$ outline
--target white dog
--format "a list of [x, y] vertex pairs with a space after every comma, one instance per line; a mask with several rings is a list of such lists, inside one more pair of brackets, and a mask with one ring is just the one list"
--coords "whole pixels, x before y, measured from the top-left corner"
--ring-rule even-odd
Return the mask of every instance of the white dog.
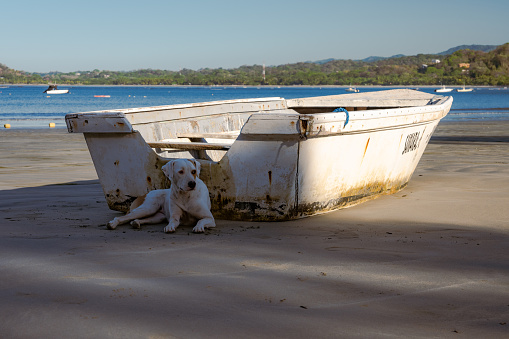
[[190, 224], [196, 224], [192, 231], [198, 233], [204, 232], [204, 228], [210, 228], [215, 227], [215, 221], [210, 210], [211, 206], [209, 194], [207, 187], [199, 177], [201, 164], [193, 159], [177, 159], [169, 162], [162, 167], [163, 172], [171, 180], [171, 185], [169, 189], [164, 189], [154, 190], [148, 193], [140, 205], [139, 198], [135, 200], [131, 207], [131, 211], [124, 216], [114, 218], [106, 225], [110, 229], [114, 229], [119, 225], [131, 222], [132, 227], [139, 228], [144, 224], [151, 224], [160, 223], [166, 220], [170, 223], [163, 230], [168, 233], [173, 232], [181, 223]]

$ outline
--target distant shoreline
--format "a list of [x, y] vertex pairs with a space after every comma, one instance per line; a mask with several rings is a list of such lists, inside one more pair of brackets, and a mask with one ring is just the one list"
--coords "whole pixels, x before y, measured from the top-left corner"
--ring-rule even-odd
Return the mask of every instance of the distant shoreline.
[[[91, 85], [71, 84], [59, 83], [55, 85], [63, 87], [147, 87], [190, 88], [205, 88], [209, 87], [228, 88], [347, 88], [351, 87], [358, 88], [408, 88], [412, 89], [427, 88], [439, 88], [443, 86], [450, 88], [462, 88], [464, 85], [444, 85], [440, 84], [434, 85], [356, 85], [352, 86], [348, 85], [272, 85], [107, 85], [103, 84]], [[49, 86], [49, 84], [1, 84], [0, 89], [7, 87], [40, 87]], [[482, 85], [471, 85], [464, 87], [471, 88], [509, 88], [509, 86], [501, 85], [502, 86]]]

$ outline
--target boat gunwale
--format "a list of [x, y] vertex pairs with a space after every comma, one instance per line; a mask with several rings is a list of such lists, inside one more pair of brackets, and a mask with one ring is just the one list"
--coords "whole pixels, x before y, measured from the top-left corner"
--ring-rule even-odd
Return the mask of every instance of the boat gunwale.
[[162, 111], [169, 110], [193, 108], [222, 105], [242, 103], [251, 103], [273, 101], [284, 101], [284, 98], [278, 97], [269, 97], [265, 98], [256, 98], [238, 99], [214, 101], [191, 103], [167, 105], [153, 106], [141, 107], [125, 108], [104, 110], [90, 111], [66, 114], [66, 118], [68, 116], [87, 114], [98, 114], [96, 113], [106, 114], [110, 113], [113, 116], [122, 116], [118, 114], [132, 114], [148, 112]]
[[[448, 101], [454, 99], [450, 96], [446, 96], [440, 103], [434, 103], [426, 105], [417, 106], [399, 107], [387, 107], [354, 111], [349, 112], [350, 120], [366, 120], [375, 119], [379, 117], [374, 117], [375, 114], [379, 114], [385, 112], [387, 113], [385, 117], [401, 116], [408, 115], [408, 112], [404, 111], [419, 110], [425, 110], [425, 112], [417, 112], [413, 114], [423, 114], [428, 113], [431, 111], [436, 111], [440, 110], [439, 106], [443, 106], [448, 105]], [[307, 116], [318, 117], [323, 115], [324, 118], [330, 116], [332, 113], [347, 114], [342, 112], [322, 112], [320, 113], [295, 113], [301, 116]], [[388, 114], [394, 112], [394, 114]], [[362, 113], [362, 116], [359, 114]]]
[[[66, 119], [68, 115], [71, 119], [77, 115], [92, 114], [90, 115], [101, 114], [110, 114], [109, 116], [119, 117], [122, 114], [135, 114], [139, 113], [192, 108], [215, 106], [242, 103], [250, 103], [276, 101], [282, 102], [282, 109], [326, 107], [340, 107], [342, 104], [351, 107], [379, 107], [379, 109], [408, 108], [425, 106], [430, 105], [397, 105], [385, 107], [379, 106], [365, 106], [372, 101], [386, 101], [397, 100], [402, 102], [423, 101], [427, 100], [430, 101], [435, 97], [448, 98], [448, 97], [421, 92], [417, 93], [427, 94], [427, 97], [406, 98], [402, 99], [395, 99], [397, 96], [385, 98], [367, 99], [351, 99], [350, 95], [360, 95], [358, 94], [344, 94], [332, 96], [314, 97], [308, 97], [291, 99], [287, 99], [280, 97], [272, 97], [250, 98], [212, 101], [180, 104], [153, 106], [113, 109], [70, 113], [66, 114]], [[324, 98], [321, 105], [312, 104], [300, 105], [300, 101], [313, 101], [318, 100]], [[399, 91], [397, 90], [386, 90], [388, 91], [373, 92], [375, 95], [382, 92]], [[350, 105], [355, 102], [355, 106]], [[297, 113], [298, 114], [308, 114], [306, 113]]]
[[[333, 131], [326, 131], [320, 130], [317, 132], [310, 130], [305, 132], [305, 138], [312, 138], [351, 134], [369, 133], [381, 130], [398, 129], [408, 126], [415, 126], [429, 123], [433, 121], [442, 119], [446, 114], [447, 106], [452, 105], [453, 97], [448, 96], [438, 104], [433, 104], [422, 106], [408, 107], [386, 108], [349, 112], [348, 124], [343, 125], [339, 130]], [[347, 119], [347, 113], [341, 112], [328, 112], [308, 114], [303, 114], [297, 113], [279, 113], [288, 117], [294, 116], [300, 120], [306, 120], [311, 122], [314, 126], [329, 123], [346, 123]], [[361, 123], [370, 121], [406, 117], [410, 119], [410, 115], [415, 117], [412, 121], [396, 124], [390, 124], [376, 128], [362, 128], [365, 126], [358, 126], [358, 128], [350, 129], [348, 127], [354, 125], [356, 121]], [[260, 118], [263, 114], [267, 119], [278, 119], [269, 112], [253, 113]], [[440, 115], [429, 119], [419, 119], [418, 116], [422, 116], [428, 114], [435, 114]], [[301, 130], [294, 133], [304, 135]]]
[[[205, 119], [211, 117], [225, 115], [247, 114], [251, 113], [247, 120], [254, 116], [263, 120], [267, 119], [290, 118], [311, 121], [313, 125], [317, 125], [337, 122], [342, 124], [334, 130], [315, 131], [309, 130], [305, 132], [305, 137], [320, 137], [347, 134], [371, 132], [382, 129], [401, 128], [405, 126], [418, 125], [430, 121], [439, 120], [445, 116], [447, 111], [447, 106], [452, 105], [453, 96], [430, 95], [427, 105], [398, 107], [381, 107], [348, 112], [338, 112], [300, 113], [291, 108], [285, 108], [285, 99], [275, 97], [269, 98], [258, 98], [216, 101], [201, 103], [146, 107], [142, 110], [135, 108], [66, 114], [66, 119], [80, 118], [119, 118], [127, 120], [131, 128], [122, 132], [132, 133], [136, 131], [136, 126], [149, 125], [153, 123], [169, 123], [194, 119]], [[230, 104], [267, 102], [274, 101], [274, 98], [283, 102], [282, 108], [250, 111], [230, 111], [211, 113], [202, 112], [191, 117], [177, 117], [163, 120], [155, 119], [151, 121], [131, 122], [127, 115], [146, 112], [203, 107]], [[364, 122], [385, 119], [392, 119], [406, 116], [410, 117], [406, 121], [395, 124], [384, 124], [378, 128], [367, 128], [363, 125], [355, 126], [355, 122]], [[435, 114], [435, 116], [425, 120], [417, 117], [427, 114]], [[296, 128], [295, 133], [304, 136], [303, 131]], [[410, 118], [412, 114], [415, 118]], [[114, 133], [119, 131], [110, 131]], [[240, 131], [239, 135], [244, 133]]]

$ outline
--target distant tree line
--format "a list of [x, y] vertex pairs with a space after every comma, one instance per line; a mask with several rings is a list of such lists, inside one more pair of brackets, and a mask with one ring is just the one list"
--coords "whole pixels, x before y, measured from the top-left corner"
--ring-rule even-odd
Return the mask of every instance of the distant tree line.
[[509, 86], [509, 42], [489, 52], [466, 49], [459, 50], [449, 55], [420, 54], [415, 56], [404, 56], [373, 61], [333, 60], [323, 63], [303, 62], [299, 63], [265, 67], [265, 73], [263, 65], [243, 66], [232, 69], [207, 69], [194, 70], [186, 69], [175, 71], [145, 69], [126, 72], [99, 70], [65, 73], [58, 72], [46, 74], [15, 71], [0, 63], [0, 83], [25, 84], [44, 84], [51, 83], [75, 85], [233, 85], [259, 86], [264, 85], [276, 86], [309, 85], [436, 85], [441, 83], [449, 85], [480, 85]]

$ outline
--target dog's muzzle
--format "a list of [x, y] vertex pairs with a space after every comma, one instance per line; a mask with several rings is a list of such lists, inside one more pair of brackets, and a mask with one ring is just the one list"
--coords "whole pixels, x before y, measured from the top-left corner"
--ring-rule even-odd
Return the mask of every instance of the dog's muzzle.
[[194, 181], [190, 181], [188, 182], [188, 186], [192, 191], [196, 186], [196, 182]]

